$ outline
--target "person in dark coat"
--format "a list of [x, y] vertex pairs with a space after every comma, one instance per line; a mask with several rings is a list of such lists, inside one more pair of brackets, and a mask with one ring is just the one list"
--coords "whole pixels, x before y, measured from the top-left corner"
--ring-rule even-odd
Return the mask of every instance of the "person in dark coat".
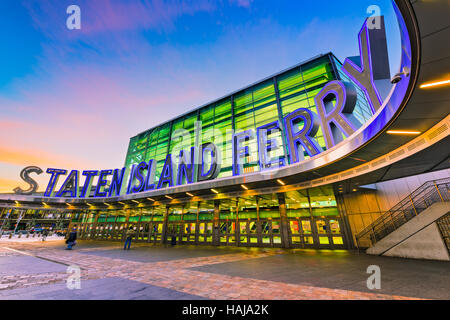
[[77, 229], [74, 227], [70, 233], [68, 239], [66, 241], [67, 246], [66, 250], [72, 250], [72, 248], [75, 244], [76, 246], [77, 233]]
[[44, 229], [42, 232], [42, 241], [45, 241], [47, 236], [48, 236], [49, 232], [48, 229]]

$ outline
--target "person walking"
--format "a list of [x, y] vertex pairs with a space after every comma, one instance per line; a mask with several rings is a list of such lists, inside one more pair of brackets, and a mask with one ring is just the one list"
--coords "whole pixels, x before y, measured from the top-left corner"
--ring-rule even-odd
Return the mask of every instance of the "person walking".
[[129, 230], [126, 231], [126, 238], [124, 246], [124, 250], [130, 250], [131, 243], [134, 232], [133, 227], [129, 227]]
[[72, 250], [72, 247], [76, 245], [77, 234], [77, 230], [75, 226], [70, 233], [68, 239], [66, 241], [67, 246], [66, 250]]
[[43, 229], [42, 234], [42, 241], [45, 241], [47, 236], [48, 236], [49, 231], [47, 230], [49, 229]]

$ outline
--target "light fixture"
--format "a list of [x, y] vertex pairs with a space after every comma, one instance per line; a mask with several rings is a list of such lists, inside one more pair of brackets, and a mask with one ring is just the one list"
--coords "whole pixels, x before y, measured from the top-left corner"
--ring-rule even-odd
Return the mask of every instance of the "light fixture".
[[354, 188], [352, 191], [355, 192], [358, 190]]
[[186, 192], [187, 195], [193, 197], [194, 197], [194, 195], [188, 192]]
[[432, 82], [423, 84], [419, 87], [422, 89], [432, 87], [443, 85], [446, 85], [450, 84], [450, 79], [448, 80], [447, 80]]
[[422, 133], [419, 131], [400, 130], [389, 130], [385, 133], [391, 134], [406, 135], [417, 135]]
[[94, 206], [91, 204], [86, 202], [87, 205], [90, 206]]
[[20, 202], [16, 200], [15, 202], [16, 204], [20, 204]]
[[246, 185], [241, 184], [241, 187], [246, 190], [248, 190], [248, 187], [244, 186]]
[[153, 202], [155, 202], [155, 200], [151, 198], [146, 198], [149, 200]]
[[220, 192], [216, 190], [214, 190], [216, 189], [211, 189], [212, 192], [217, 194]]
[[126, 204], [120, 201], [118, 203], [123, 205], [127, 205]]
[[278, 179], [277, 180], [277, 181], [279, 184], [284, 186], [285, 184], [282, 180]]
[[167, 195], [164, 196], [167, 198], [173, 200], [173, 198]]

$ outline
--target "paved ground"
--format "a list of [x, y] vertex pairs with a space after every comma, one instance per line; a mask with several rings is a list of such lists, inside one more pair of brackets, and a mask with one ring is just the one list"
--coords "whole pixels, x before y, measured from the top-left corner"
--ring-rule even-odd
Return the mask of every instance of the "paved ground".
[[[122, 244], [112, 242], [80, 241], [73, 251], [64, 250], [64, 241], [41, 242], [0, 242], [0, 299], [166, 299], [170, 300], [221, 299], [289, 299], [293, 300], [316, 299], [450, 299], [450, 270], [448, 262], [425, 261], [383, 257], [376, 257], [344, 251], [291, 250], [250, 248], [187, 246], [166, 247], [162, 246], [136, 245], [129, 251], [122, 250]], [[381, 269], [381, 290], [369, 290], [366, 285], [367, 276], [366, 270], [369, 265], [378, 265]], [[81, 271], [81, 289], [67, 289], [67, 281], [73, 274], [67, 272], [67, 266], [78, 266]]]

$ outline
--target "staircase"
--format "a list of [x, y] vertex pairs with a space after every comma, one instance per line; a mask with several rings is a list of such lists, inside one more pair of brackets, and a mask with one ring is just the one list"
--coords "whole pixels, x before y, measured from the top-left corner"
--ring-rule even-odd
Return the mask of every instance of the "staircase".
[[[395, 231], [406, 224], [406, 223], [422, 214], [426, 215], [430, 212], [436, 209], [446, 211], [450, 200], [450, 178], [447, 178], [438, 180], [430, 181], [425, 183], [368, 226], [356, 235], [356, 240], [358, 249], [370, 248], [368, 251], [378, 252], [376, 253], [382, 255], [400, 243], [406, 240], [427, 227], [436, 220], [425, 222], [427, 219], [416, 219], [415, 223], [423, 221], [424, 225], [420, 227], [414, 226], [416, 230], [409, 235], [405, 234], [405, 230], [412, 229], [405, 226], [397, 233], [404, 234], [401, 240], [398, 235], [390, 235]], [[378, 247], [386, 247], [380, 251], [374, 250], [374, 246], [383, 239], [387, 243], [391, 243], [391, 240], [397, 238], [397, 243], [387, 246], [379, 244]], [[438, 225], [442, 236], [445, 240], [448, 249], [449, 243], [444, 232], [448, 226], [441, 227], [442, 223], [442, 219]], [[432, 207], [435, 203], [446, 203], [443, 206], [439, 205]], [[446, 216], [447, 212], [442, 212], [442, 217]], [[389, 235], [389, 240], [385, 238]]]

